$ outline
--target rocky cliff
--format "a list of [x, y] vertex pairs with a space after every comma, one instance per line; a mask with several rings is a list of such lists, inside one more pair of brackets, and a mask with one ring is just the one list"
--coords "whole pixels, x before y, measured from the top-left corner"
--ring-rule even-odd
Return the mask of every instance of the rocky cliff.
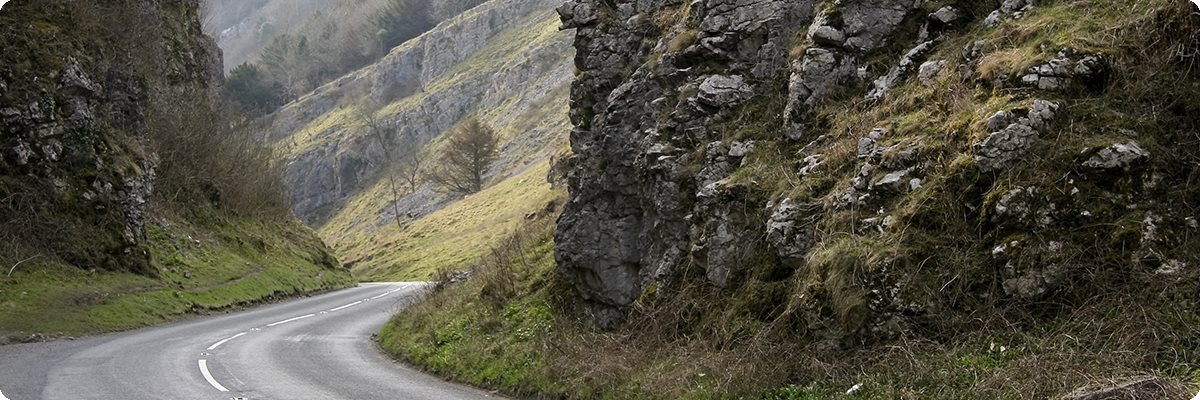
[[555, 241], [559, 269], [604, 326], [619, 323], [631, 307], [675, 292], [697, 278], [709, 283], [763, 321], [790, 321], [803, 330], [826, 338], [885, 337], [917, 327], [953, 327], [960, 317], [983, 308], [1031, 307], [1053, 301], [1070, 308], [1089, 296], [1153, 282], [1158, 289], [1182, 295], [1189, 286], [1164, 283], [1194, 279], [1195, 256], [1197, 151], [1172, 144], [1194, 142], [1197, 106], [1185, 92], [1200, 82], [1194, 68], [1198, 21], [1183, 2], [894, 1], [574, 0], [558, 8], [565, 28], [575, 30], [577, 76], [571, 91], [570, 201], [560, 219]]
[[[549, 160], [565, 147], [567, 93], [572, 74], [570, 35], [560, 31], [555, 2], [543, 0], [491, 0], [447, 20], [428, 32], [397, 47], [379, 62], [343, 77], [304, 96], [269, 117], [269, 133], [287, 164], [286, 175], [295, 211], [339, 251], [339, 256], [364, 276], [416, 279], [425, 277], [436, 268], [464, 268], [504, 235], [498, 234], [523, 220], [525, 214], [541, 210], [552, 196], [549, 186], [526, 181], [532, 176], [543, 182]], [[461, 198], [442, 191], [432, 183], [421, 183], [415, 188], [391, 186], [401, 159], [414, 152], [423, 152], [432, 166], [444, 134], [465, 118], [474, 116], [496, 129], [502, 138], [500, 156], [487, 173], [488, 185], [504, 186], [495, 193], [482, 193], [433, 218], [426, 218]], [[413, 244], [444, 235], [450, 235], [422, 247]], [[371, 126], [380, 126], [383, 135], [374, 135]], [[474, 225], [467, 236], [459, 230]], [[511, 190], [523, 186], [526, 192]], [[494, 210], [482, 215], [480, 209]]]
[[[398, 47], [378, 63], [345, 76], [284, 107], [271, 118], [270, 133], [284, 153], [288, 164], [287, 177], [295, 210], [309, 225], [322, 226], [331, 219], [354, 197], [378, 184], [382, 173], [397, 160], [389, 160], [378, 140], [370, 135], [358, 116], [366, 114], [395, 129], [387, 139], [398, 146], [402, 138], [413, 137], [421, 147], [434, 140], [468, 115], [483, 115], [489, 124], [505, 129], [517, 124], [533, 128], [538, 122], [516, 120], [523, 112], [561, 101], [562, 89], [569, 80], [569, 36], [556, 32], [551, 2], [540, 0], [504, 0], [487, 2], [445, 22], [429, 32]], [[428, 213], [440, 201], [428, 188], [406, 203], [404, 212]], [[507, 137], [542, 137], [543, 146], [552, 129], [509, 129]], [[362, 217], [380, 221], [392, 220], [394, 211], [385, 206], [374, 211], [378, 215]], [[498, 165], [498, 171], [515, 167]], [[420, 149], [406, 148], [399, 151], [416, 151]]]
[[236, 128], [220, 111], [216, 96], [222, 82], [220, 49], [201, 31], [198, 0], [35, 1], [14, 0], [0, 10], [0, 146], [0, 264], [0, 343], [126, 330], [175, 319], [190, 313], [220, 310], [290, 296], [344, 287], [355, 283], [322, 242], [287, 211], [279, 175], [272, 174], [266, 148]]
[[[156, 161], [149, 144], [147, 116], [152, 94], [193, 89], [205, 93], [221, 84], [220, 51], [201, 31], [195, 1], [121, 1], [104, 7], [89, 4], [77, 7], [70, 2], [13, 1], [3, 9], [0, 37], [5, 49], [0, 66], [0, 117], [4, 128], [0, 143], [5, 155], [0, 162], [0, 218], [7, 241], [47, 247], [70, 262], [85, 266], [153, 273], [146, 247], [146, 207], [154, 189]], [[118, 23], [124, 33], [106, 27]], [[143, 40], [162, 36], [163, 42]]]

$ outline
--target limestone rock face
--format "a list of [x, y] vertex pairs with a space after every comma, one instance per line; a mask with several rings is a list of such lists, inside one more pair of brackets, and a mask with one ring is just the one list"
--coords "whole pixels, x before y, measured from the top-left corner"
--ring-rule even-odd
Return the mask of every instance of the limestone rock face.
[[1004, 126], [975, 145], [976, 153], [975, 158], [984, 171], [997, 171], [1010, 167], [1024, 156], [1037, 137], [1039, 130], [1045, 129], [1054, 117], [1059, 106], [1052, 102], [1041, 100], [1035, 100], [1031, 108], [1027, 110], [1020, 108], [1009, 111], [1002, 111], [988, 119], [986, 126], [990, 129]]
[[816, 232], [810, 221], [806, 221], [800, 206], [796, 204], [789, 198], [784, 198], [773, 211], [767, 224], [767, 241], [776, 251], [780, 257], [795, 261], [801, 260], [816, 243]]
[[[421, 145], [443, 134], [469, 115], [497, 110], [486, 122], [498, 128], [517, 123], [523, 113], [552, 101], [559, 101], [571, 77], [569, 35], [558, 31], [553, 7], [561, 4], [555, 0], [500, 0], [486, 2], [397, 47], [376, 64], [348, 74], [283, 107], [271, 117], [269, 135], [287, 153], [285, 177], [295, 213], [309, 225], [320, 226], [348, 200], [379, 180], [392, 162], [378, 141], [345, 111], [346, 100], [365, 96], [368, 103], [384, 111], [378, 116], [381, 123], [394, 128], [388, 142], [397, 145], [403, 137], [416, 138]], [[521, 132], [521, 140], [546, 141], [550, 133], [531, 130]], [[297, 137], [316, 126], [313, 136], [323, 138], [303, 145]], [[422, 198], [412, 202], [414, 213], [428, 211]], [[321, 124], [322, 120], [339, 118], [340, 124]], [[497, 47], [506, 48], [506, 52], [492, 54]], [[581, 19], [590, 11], [579, 9]], [[405, 147], [394, 152], [414, 151]], [[486, 68], [472, 66], [490, 63]], [[506, 159], [519, 156], [505, 154]]]
[[[1150, 153], [1133, 141], [1116, 139], [1109, 146], [1053, 159], [1075, 168], [1051, 188], [1043, 182], [1011, 183], [1007, 174], [1044, 164], [1062, 138], [1075, 104], [1071, 96], [1083, 90], [1103, 90], [1108, 67], [1103, 57], [1065, 50], [1042, 64], [997, 75], [982, 74], [981, 63], [1006, 44], [983, 39], [959, 41], [962, 35], [977, 35], [979, 25], [1021, 17], [1038, 2], [1025, 0], [1002, 1], [993, 21], [984, 21], [976, 4], [869, 0], [818, 1], [814, 0], [571, 0], [557, 9], [564, 29], [574, 29], [575, 77], [571, 87], [571, 150], [568, 178], [569, 199], [557, 225], [555, 254], [560, 272], [601, 326], [614, 326], [645, 293], [669, 293], [677, 279], [701, 279], [718, 288], [743, 290], [778, 279], [830, 279], [822, 269], [846, 261], [874, 263], [872, 272], [853, 278], [868, 314], [865, 332], [897, 332], [890, 324], [918, 314], [925, 306], [904, 298], [906, 272], [893, 270], [891, 249], [907, 254], [909, 230], [945, 232], [972, 222], [985, 238], [1092, 223], [1085, 197], [1118, 199], [1114, 193], [1080, 193], [1102, 187], [1153, 186], [1155, 175], [1131, 178], [1128, 172], [1149, 165]], [[996, 259], [997, 297], [1034, 301], [1058, 293], [1080, 269], [1072, 243], [1057, 243]], [[827, 323], [838, 299], [818, 299], [805, 306], [828, 313], [808, 323]], [[966, 46], [954, 56], [930, 60], [950, 43]], [[979, 98], [988, 85], [1006, 94]], [[1026, 73], [1035, 75], [1026, 85], [1014, 84]], [[846, 255], [870, 260], [841, 260]]]
[[[0, 17], [0, 42], [5, 48], [0, 60], [0, 179], [0, 198], [9, 199], [0, 208], [0, 233], [17, 232], [21, 238], [5, 237], [1, 240], [40, 240], [36, 245], [73, 264], [151, 274], [145, 228], [148, 201], [154, 195], [156, 158], [149, 143], [147, 115], [153, 101], [165, 101], [175, 90], [195, 90], [200, 93], [215, 93], [222, 81], [220, 50], [200, 29], [197, 0], [169, 3], [156, 1], [113, 1], [108, 11], [119, 17], [135, 15], [145, 32], [135, 40], [149, 42], [140, 47], [88, 37], [73, 22], [86, 7], [68, 9], [59, 2], [14, 2], [6, 5]], [[48, 230], [60, 232], [51, 236], [30, 239], [31, 235]], [[34, 23], [47, 25], [36, 33], [27, 28]], [[45, 32], [63, 32], [56, 37], [42, 37]]]
[[[809, 32], [815, 46], [808, 47], [803, 56], [793, 61], [789, 80], [788, 101], [784, 115], [790, 122], [783, 132], [789, 140], [804, 140], [807, 136], [807, 116], [810, 110], [839, 89], [864, 78], [861, 64], [863, 57], [869, 55], [890, 44], [905, 21], [912, 18], [920, 5], [918, 1], [853, 0], [828, 4], [812, 23]], [[916, 46], [905, 58], [905, 65], [896, 67], [888, 76], [880, 78], [876, 85], [889, 87], [910, 71], [916, 69], [929, 48], [928, 44]], [[885, 89], [874, 90], [869, 96], [879, 98]], [[831, 15], [841, 18], [830, 19]]]
[[1107, 67], [1099, 56], [1091, 55], [1082, 55], [1068, 49], [1059, 52], [1056, 57], [1045, 63], [1031, 68], [1020, 80], [1023, 85], [1049, 91], [1059, 91], [1096, 84], [1104, 79]]
[[[723, 287], [739, 279], [738, 270], [755, 244], [755, 235], [766, 235], [780, 258], [799, 264], [816, 239], [805, 215], [786, 202], [771, 210], [769, 222], [746, 212], [747, 190], [730, 176], [747, 158], [746, 144], [724, 140], [713, 127], [733, 119], [736, 111], [763, 98], [772, 87], [758, 82], [788, 82], [785, 114], [790, 123], [780, 128], [780, 138], [805, 139], [808, 110], [847, 85], [864, 80], [861, 61], [890, 45], [901, 31], [916, 36], [906, 22], [946, 25], [959, 17], [951, 8], [932, 17], [919, 12], [919, 1], [850, 0], [833, 3], [810, 0], [766, 1], [742, 0], [708, 0], [689, 3], [679, 0], [649, 0], [629, 1], [573, 0], [558, 8], [565, 29], [575, 29], [576, 76], [571, 95], [573, 169], [568, 176], [571, 198], [559, 220], [555, 251], [561, 271], [603, 326], [618, 323], [625, 310], [652, 284], [669, 285], [676, 267], [689, 258], [702, 262], [710, 283]], [[679, 15], [674, 26], [655, 26], [655, 15]], [[895, 81], [916, 70], [921, 61], [912, 56]], [[894, 182], [897, 191], [912, 187], [914, 176], [905, 175]], [[814, 155], [809, 170], [820, 166], [820, 156]], [[794, 57], [795, 48], [805, 49]]]
[[1084, 166], [1097, 169], [1117, 169], [1128, 168], [1137, 163], [1141, 162], [1150, 158], [1150, 153], [1142, 148], [1136, 141], [1131, 141], [1127, 143], [1117, 143], [1099, 150], [1083, 163]]

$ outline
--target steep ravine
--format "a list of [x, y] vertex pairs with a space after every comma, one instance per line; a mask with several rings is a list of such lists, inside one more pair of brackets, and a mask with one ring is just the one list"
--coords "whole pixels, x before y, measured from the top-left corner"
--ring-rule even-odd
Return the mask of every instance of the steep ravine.
[[[392, 50], [383, 60], [324, 86], [281, 109], [270, 117], [270, 134], [287, 164], [286, 175], [296, 213], [318, 230], [348, 264], [386, 274], [403, 274], [414, 265], [396, 260], [394, 246], [414, 231], [395, 229], [396, 210], [407, 227], [456, 200], [428, 182], [395, 204], [386, 174], [395, 167], [375, 136], [370, 135], [362, 117], [365, 113], [389, 128], [387, 141], [396, 146], [405, 137], [415, 137], [424, 150], [435, 155], [442, 135], [466, 117], [476, 116], [499, 131], [503, 139], [500, 161], [489, 171], [489, 183], [497, 185], [532, 168], [543, 168], [563, 146], [567, 122], [565, 115], [567, 88], [571, 78], [569, 35], [558, 30], [559, 20], [553, 9], [557, 2], [542, 0], [492, 0], [444, 22], [428, 32]], [[512, 204], [520, 215], [543, 208], [545, 202], [529, 200], [530, 204]], [[490, 242], [475, 244], [455, 251], [473, 255], [485, 252]], [[430, 273], [426, 267], [420, 266], [406, 277], [419, 278]], [[548, 197], [549, 188], [537, 188], [540, 198]], [[396, 152], [409, 152], [421, 149], [399, 148]], [[465, 262], [472, 256], [456, 256]], [[519, 215], [505, 226], [521, 219]]]

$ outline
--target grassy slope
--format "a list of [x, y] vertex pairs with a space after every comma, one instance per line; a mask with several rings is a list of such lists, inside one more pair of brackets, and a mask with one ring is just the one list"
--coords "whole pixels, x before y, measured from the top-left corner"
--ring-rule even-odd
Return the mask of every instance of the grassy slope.
[[[9, 277], [0, 276], [0, 340], [24, 340], [35, 334], [52, 337], [83, 335], [131, 329], [169, 321], [200, 313], [223, 310], [286, 297], [347, 287], [355, 283], [347, 271], [339, 267], [313, 232], [295, 221], [263, 222], [223, 216], [210, 213], [199, 213], [186, 219], [177, 217], [156, 218], [148, 228], [153, 261], [162, 276], [154, 278], [133, 274], [82, 269], [51, 260], [35, 259], [20, 265]], [[187, 220], [204, 221], [190, 224]]]
[[440, 269], [466, 269], [522, 224], [526, 215], [543, 209], [556, 196], [545, 179], [548, 163], [544, 161], [515, 176], [452, 204], [430, 215], [407, 224], [402, 230], [390, 222], [370, 231], [362, 231], [337, 239], [342, 245], [338, 248], [339, 255], [349, 261], [370, 258], [369, 262], [362, 262], [354, 268], [355, 275], [362, 280], [421, 280], [429, 278]]
[[[1114, 242], [1131, 230], [1137, 235], [1145, 211], [1098, 207], [1119, 223], [1039, 233], [1071, 243], [1096, 243], [1086, 254], [1100, 272], [1077, 285], [1093, 292], [1032, 304], [958, 304], [954, 307], [977, 307], [967, 320], [949, 318], [909, 332], [883, 346], [868, 346], [832, 351], [821, 342], [791, 332], [805, 330], [804, 321], [759, 317], [786, 302], [800, 304], [806, 289], [830, 283], [805, 273], [781, 282], [760, 282], [752, 270], [746, 284], [720, 292], [705, 285], [685, 285], [672, 296], [658, 296], [650, 289], [636, 307], [628, 325], [614, 332], [594, 332], [578, 324], [554, 272], [549, 226], [527, 228], [526, 240], [481, 263], [473, 280], [436, 291], [427, 303], [401, 312], [381, 333], [383, 347], [397, 356], [449, 377], [529, 396], [580, 398], [730, 398], [809, 399], [840, 398], [854, 385], [863, 384], [856, 398], [1052, 398], [1084, 385], [1139, 375], [1157, 375], [1194, 394], [1200, 380], [1200, 320], [1195, 313], [1196, 269], [1168, 279], [1142, 267], [1111, 281], [1102, 268], [1129, 266]], [[1099, 53], [1114, 61], [1114, 81], [1105, 95], [1050, 99], [1065, 101], [1065, 121], [1023, 165], [992, 188], [997, 194], [1014, 185], [1053, 185], [1060, 176], [1045, 173], [1071, 168], [1080, 149], [1126, 140], [1127, 129], [1160, 160], [1175, 150], [1158, 141], [1175, 134], [1179, 122], [1157, 108], [1156, 99], [1188, 99], [1180, 71], [1156, 64], [1158, 35], [1181, 35], [1163, 27], [1188, 15], [1191, 5], [1161, 1], [1046, 2], [1023, 19], [1005, 22], [997, 29], [975, 29], [942, 45], [932, 59], [952, 59], [950, 70], [931, 88], [912, 82], [896, 89], [879, 105], [863, 105], [858, 97], [838, 100], [820, 110], [834, 143], [825, 154], [826, 168], [814, 177], [798, 178], [792, 149], [761, 142], [751, 167], [736, 172], [735, 182], [764, 182], [771, 194], [802, 199], [841, 184], [858, 169], [853, 149], [860, 135], [882, 121], [896, 121], [884, 145], [917, 138], [925, 140], [936, 168], [921, 190], [889, 204], [905, 232], [876, 235], [847, 228], [855, 216], [844, 213], [826, 217], [831, 238], [813, 251], [812, 270], [835, 274], [883, 259], [897, 260], [893, 266], [922, 279], [913, 286], [929, 285], [931, 297], [975, 290], [962, 284], [992, 270], [986, 255], [994, 241], [1041, 239], [1022, 236], [982, 237], [973, 221], [954, 226], [961, 182], [968, 173], [970, 145], [986, 134], [979, 123], [997, 111], [1026, 103], [1028, 92], [974, 87], [955, 78], [959, 50], [971, 40], [989, 39], [999, 48], [983, 59], [978, 70], [986, 76], [1016, 75], [1067, 47]], [[771, 120], [751, 110], [732, 128], [731, 137], [761, 139], [777, 133]], [[1194, 208], [1194, 189], [1182, 185], [1163, 194], [1159, 201], [1185, 209]], [[1186, 234], [1162, 255], [1195, 261], [1196, 240]], [[1079, 182], [1084, 193], [1105, 190], [1102, 184]], [[906, 260], [918, 255], [924, 270], [909, 271]], [[1187, 101], [1174, 107], [1196, 110]]]

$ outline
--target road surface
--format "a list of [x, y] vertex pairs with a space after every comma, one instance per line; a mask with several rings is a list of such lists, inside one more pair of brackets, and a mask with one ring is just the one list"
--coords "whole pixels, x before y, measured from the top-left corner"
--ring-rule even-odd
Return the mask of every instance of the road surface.
[[386, 284], [365, 284], [355, 288], [219, 316], [203, 318], [139, 330], [77, 340], [0, 346], [0, 400], [115, 399], [252, 399], [357, 399], [490, 399], [496, 396], [483, 391], [445, 382], [396, 363], [378, 351], [371, 338], [394, 313], [415, 298], [421, 284], [392, 283]]

